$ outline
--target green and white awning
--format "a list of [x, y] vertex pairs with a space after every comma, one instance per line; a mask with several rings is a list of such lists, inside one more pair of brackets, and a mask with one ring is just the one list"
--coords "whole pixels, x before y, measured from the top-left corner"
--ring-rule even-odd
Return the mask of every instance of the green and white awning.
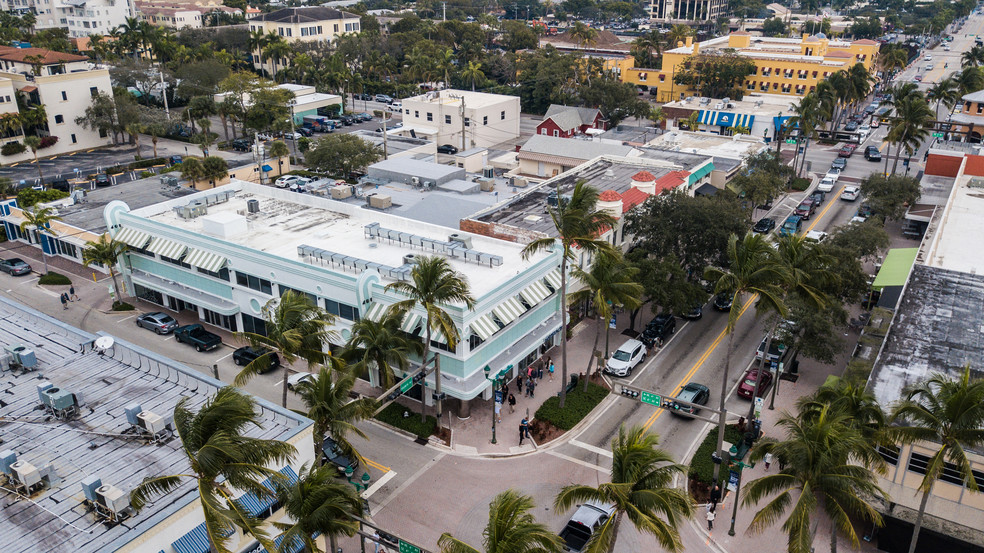
[[387, 308], [386, 306], [378, 302], [374, 302], [369, 308], [366, 312], [364, 318], [365, 318], [377, 323], [382, 320], [383, 317]]
[[486, 340], [500, 330], [499, 326], [494, 322], [489, 314], [487, 314], [479, 317], [470, 323], [470, 326], [473, 332], [479, 336], [483, 341]]
[[160, 237], [158, 237], [153, 239], [148, 248], [149, 251], [156, 254], [173, 259], [179, 259], [186, 249], [185, 245]]
[[191, 265], [210, 272], [217, 272], [227, 263], [227, 259], [220, 255], [195, 248], [189, 248], [183, 261]]
[[133, 228], [125, 227], [117, 233], [114, 239], [135, 248], [142, 249], [147, 245], [151, 238], [150, 234]]
[[405, 315], [401, 329], [408, 334], [413, 334], [414, 330], [420, 325], [422, 318], [421, 316], [411, 312], [409, 312]]
[[523, 314], [526, 310], [520, 302], [514, 297], [510, 297], [501, 304], [493, 308], [493, 312], [505, 326], [514, 320]]
[[447, 344], [447, 338], [441, 329], [437, 328], [432, 331], [431, 340], [435, 341], [441, 344]]
[[544, 277], [548, 285], [556, 291], [560, 290], [562, 281], [560, 269], [556, 269], [548, 273]]
[[530, 306], [534, 306], [551, 294], [545, 284], [538, 279], [525, 289], [521, 291], [521, 295]]

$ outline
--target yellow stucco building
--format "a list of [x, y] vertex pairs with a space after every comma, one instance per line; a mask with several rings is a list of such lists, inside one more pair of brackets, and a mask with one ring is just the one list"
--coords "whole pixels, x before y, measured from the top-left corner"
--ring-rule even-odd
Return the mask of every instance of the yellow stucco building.
[[634, 67], [633, 58], [627, 57], [614, 64], [622, 81], [657, 89], [655, 96], [658, 101], [667, 102], [695, 95], [695, 89], [673, 83], [673, 76], [688, 58], [696, 54], [732, 51], [753, 61], [757, 71], [747, 77], [744, 89], [750, 92], [803, 96], [815, 88], [818, 83], [835, 72], [847, 70], [856, 63], [861, 63], [870, 71], [874, 67], [879, 47], [877, 42], [869, 40], [843, 41], [830, 39], [821, 34], [799, 38], [781, 38], [753, 36], [746, 32], [738, 32], [694, 44], [689, 37], [686, 43], [663, 53], [661, 70]]

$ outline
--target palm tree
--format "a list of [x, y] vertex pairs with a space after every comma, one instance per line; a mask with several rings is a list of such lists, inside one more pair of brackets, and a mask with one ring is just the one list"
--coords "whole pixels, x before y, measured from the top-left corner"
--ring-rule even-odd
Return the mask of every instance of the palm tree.
[[282, 174], [283, 163], [282, 158], [290, 154], [289, 148], [287, 146], [282, 140], [275, 140], [270, 145], [268, 153], [272, 159], [278, 159], [278, 177]]
[[[801, 165], [796, 175], [800, 175], [805, 166], [806, 154], [810, 139], [816, 135], [816, 128], [820, 121], [820, 107], [818, 97], [811, 93], [803, 97], [798, 104], [793, 107], [794, 116], [790, 117], [789, 126], [799, 128], [799, 136], [798, 143], [802, 142], [803, 148]], [[795, 156], [794, 158], [794, 169], [795, 167]]]
[[577, 504], [589, 501], [605, 502], [615, 505], [615, 513], [591, 536], [583, 553], [614, 553], [620, 524], [625, 516], [640, 531], [654, 536], [662, 547], [674, 553], [683, 549], [677, 527], [680, 523], [693, 516], [694, 506], [690, 497], [683, 489], [673, 487], [674, 477], [686, 475], [687, 467], [674, 462], [668, 453], [657, 448], [658, 435], [648, 433], [642, 426], [635, 426], [628, 430], [622, 425], [617, 436], [612, 442], [612, 464], [611, 481], [594, 487], [578, 484], [565, 486], [555, 499], [554, 508], [558, 511], [565, 511]]
[[[39, 245], [43, 239], [42, 236], [46, 234], [56, 237], [58, 233], [50, 227], [50, 223], [54, 221], [62, 221], [61, 217], [56, 215], [54, 209], [50, 207], [43, 207], [35, 205], [33, 208], [26, 208], [22, 210], [21, 216], [24, 220], [20, 225], [20, 229], [22, 233], [27, 234], [28, 227], [34, 227], [38, 232]], [[47, 258], [43, 246], [41, 251], [44, 262], [45, 270], [46, 275], [48, 271]]]
[[927, 100], [936, 102], [935, 115], [935, 119], [939, 122], [939, 108], [941, 103], [951, 109], [956, 103], [958, 99], [957, 83], [954, 79], [947, 77], [933, 84], [926, 93]]
[[922, 496], [910, 544], [909, 553], [915, 552], [927, 503], [936, 480], [940, 478], [945, 468], [954, 468], [970, 490], [978, 491], [978, 486], [966, 454], [966, 449], [979, 449], [984, 443], [984, 379], [971, 379], [970, 370], [967, 366], [957, 379], [937, 372], [928, 381], [908, 389], [901, 402], [893, 409], [890, 418], [895, 423], [892, 429], [894, 437], [905, 443], [918, 442], [922, 445], [939, 444], [938, 448], [927, 463], [925, 473], [919, 487]]
[[7, 200], [9, 196], [16, 194], [16, 188], [13, 183], [11, 179], [7, 177], [0, 177], [0, 200]]
[[984, 47], [976, 45], [969, 50], [963, 53], [961, 57], [962, 67], [976, 67], [984, 64]]
[[635, 65], [636, 68], [658, 69], [658, 58], [661, 52], [662, 40], [662, 34], [657, 30], [652, 30], [640, 36], [633, 42], [633, 50]]
[[[459, 338], [458, 331], [450, 317], [441, 305], [456, 304], [464, 304], [466, 308], [472, 309], [475, 303], [466, 278], [452, 268], [447, 259], [436, 256], [423, 256], [411, 270], [410, 279], [389, 284], [386, 288], [404, 294], [408, 299], [397, 302], [391, 306], [392, 312], [407, 315], [418, 305], [425, 310], [424, 344], [421, 368], [426, 369], [433, 330], [439, 330], [446, 339], [448, 347], [453, 351]], [[441, 382], [440, 365], [435, 356], [435, 390], [439, 398], [441, 393]], [[422, 396], [421, 407], [422, 421], [425, 414], [425, 403]], [[440, 400], [438, 398], [438, 414], [442, 413]]]
[[[729, 336], [720, 396], [720, 408], [721, 414], [718, 431], [717, 450], [723, 457], [723, 443], [725, 424], [725, 399], [727, 395], [732, 354], [734, 343], [734, 328], [743, 309], [742, 298], [746, 293], [759, 297], [756, 306], [757, 311], [771, 311], [785, 318], [787, 309], [782, 299], [783, 295], [782, 285], [789, 281], [788, 273], [776, 260], [774, 247], [760, 234], [748, 233], [741, 239], [734, 235], [729, 238], [727, 253], [729, 268], [707, 267], [704, 272], [704, 277], [708, 282], [715, 282], [715, 294], [727, 293], [733, 295], [726, 331]], [[720, 468], [719, 464], [714, 465], [714, 481], [717, 482]]]
[[971, 66], [965, 68], [961, 71], [957, 73], [955, 78], [957, 83], [958, 89], [961, 97], [984, 88], [984, 73], [980, 67]]
[[32, 152], [34, 160], [39, 176], [39, 182], [43, 187], [44, 178], [37, 154], [38, 149], [40, 148], [41, 138], [34, 136], [26, 136], [23, 141], [24, 145], [28, 147]]
[[[538, 553], [560, 553], [562, 549], [562, 541], [547, 525], [537, 522], [531, 511], [535, 508], [532, 497], [520, 494], [514, 490], [510, 489], [496, 495], [490, 504], [488, 522], [483, 532], [483, 553], [517, 553], [521, 552]], [[437, 541], [442, 553], [480, 553], [479, 550], [445, 532]]]
[[256, 411], [254, 398], [232, 387], [223, 387], [195, 413], [188, 408], [188, 397], [180, 399], [173, 411], [173, 421], [181, 442], [180, 450], [185, 454], [189, 467], [188, 472], [172, 475], [155, 475], [146, 478], [130, 492], [130, 499], [134, 509], [141, 510], [152, 497], [169, 493], [179, 487], [185, 480], [190, 479], [196, 482], [204, 515], [209, 542], [218, 553], [226, 553], [230, 551], [226, 546], [234, 526], [238, 527], [258, 540], [269, 551], [273, 551], [273, 545], [260, 521], [243, 510], [233, 499], [234, 490], [251, 491], [261, 496], [268, 496], [270, 492], [260, 482], [265, 479], [273, 481], [284, 477], [266, 465], [283, 464], [296, 454], [296, 449], [285, 442], [253, 438], [246, 435], [247, 430], [261, 425], [262, 421]]
[[113, 283], [115, 295], [115, 301], [121, 303], [123, 301], [115, 269], [117, 263], [120, 256], [127, 251], [128, 247], [126, 243], [108, 237], [108, 234], [102, 234], [97, 241], [87, 241], [82, 253], [83, 265], [88, 267], [94, 264], [106, 266], [109, 270]]
[[580, 49], [585, 47], [585, 46], [594, 44], [597, 40], [598, 31], [592, 28], [580, 21], [576, 21], [573, 26], [568, 32], [571, 39], [573, 39]]
[[[297, 360], [304, 360], [311, 366], [324, 363], [329, 359], [334, 361], [333, 357], [323, 351], [323, 347], [334, 335], [334, 331], [330, 330], [335, 318], [314, 303], [307, 295], [291, 290], [285, 290], [279, 299], [271, 299], [263, 308], [263, 317], [265, 325], [265, 333], [243, 332], [235, 334], [238, 338], [257, 348], [265, 348], [280, 355], [283, 366], [282, 406], [286, 407], [288, 386], [289, 366]], [[269, 361], [264, 355], [245, 366], [236, 377], [234, 382], [236, 386], [243, 386], [254, 376], [269, 365]]]
[[329, 536], [330, 552], [338, 551], [336, 541], [339, 536], [354, 536], [360, 526], [353, 517], [362, 515], [362, 500], [354, 488], [347, 483], [336, 480], [334, 468], [322, 466], [309, 468], [305, 465], [300, 468], [298, 481], [288, 486], [280, 482], [277, 486], [278, 503], [282, 505], [291, 523], [273, 522], [274, 526], [281, 531], [281, 551], [290, 551], [300, 543], [304, 552], [315, 553], [321, 552], [315, 537], [320, 534]]
[[669, 49], [677, 48], [678, 43], [685, 42], [686, 38], [693, 36], [693, 29], [687, 25], [679, 24], [674, 24], [667, 34], [666, 42]]
[[361, 398], [350, 401], [349, 395], [355, 384], [355, 373], [347, 367], [339, 367], [334, 372], [323, 366], [314, 379], [303, 381], [295, 386], [296, 393], [307, 408], [306, 416], [315, 422], [313, 432], [314, 450], [320, 459], [319, 464], [324, 464], [320, 454], [326, 438], [329, 434], [344, 451], [352, 453], [361, 459], [361, 457], [345, 436], [350, 432], [354, 432], [364, 439], [368, 438], [354, 423], [372, 417], [377, 403], [371, 398]]
[[359, 371], [369, 371], [373, 366], [378, 371], [378, 383], [385, 389], [392, 387], [395, 379], [394, 366], [405, 373], [410, 365], [408, 359], [411, 354], [421, 354], [424, 346], [419, 341], [407, 338], [400, 328], [401, 318], [396, 314], [385, 312], [379, 322], [363, 318], [353, 324], [350, 337], [340, 357]]
[[868, 442], [850, 426], [849, 416], [833, 410], [831, 406], [824, 406], [820, 411], [808, 417], [796, 418], [785, 412], [777, 425], [785, 430], [786, 439], [780, 442], [767, 438], [760, 440], [752, 450], [750, 457], [753, 461], [759, 460], [767, 453], [771, 453], [784, 464], [778, 474], [770, 474], [748, 482], [742, 493], [742, 503], [746, 506], [755, 504], [767, 497], [775, 495], [752, 519], [750, 531], [759, 532], [777, 521], [788, 512], [782, 527], [788, 536], [788, 553], [811, 553], [814, 533], [809, 524], [815, 519], [818, 505], [832, 521], [831, 552], [835, 553], [838, 533], [844, 534], [857, 549], [859, 541], [851, 520], [856, 517], [881, 527], [882, 517], [868, 502], [874, 499], [888, 500], [884, 492], [878, 487], [875, 475], [870, 468], [851, 462], [858, 460], [874, 463], [877, 469], [883, 471], [883, 462]]
[[205, 171], [201, 160], [195, 157], [186, 157], [182, 159], [181, 168], [181, 177], [191, 182], [193, 188], [195, 187], [195, 183], [205, 177]]
[[666, 120], [666, 115], [662, 108], [663, 107], [654, 107], [650, 112], [648, 118], [652, 121], [654, 126], [657, 127], [664, 121]]
[[476, 86], [476, 82], [480, 81], [484, 82], [485, 78], [485, 74], [481, 70], [482, 63], [475, 61], [469, 61], [466, 68], [462, 70], [461, 77], [467, 81], [471, 81], [472, 91], [475, 91]]
[[562, 195], [559, 186], [557, 190], [558, 203], [556, 207], [548, 206], [547, 210], [553, 223], [558, 238], [544, 238], [533, 241], [522, 249], [522, 256], [526, 259], [538, 252], [553, 250], [559, 240], [562, 255], [560, 263], [561, 279], [560, 301], [562, 346], [560, 408], [564, 407], [566, 398], [567, 374], [567, 338], [568, 304], [567, 295], [568, 263], [576, 263], [580, 254], [594, 255], [609, 252], [614, 248], [601, 237], [607, 230], [615, 227], [615, 219], [608, 213], [597, 208], [598, 191], [583, 181], [577, 181], [570, 197], [566, 198]]
[[879, 54], [879, 63], [883, 69], [888, 73], [894, 73], [894, 71], [903, 69], [908, 63], [908, 54], [906, 50], [902, 48], [891, 48]]
[[278, 73], [278, 68], [279, 60], [284, 59], [291, 55], [293, 51], [287, 42], [278, 36], [277, 39], [269, 42], [264, 51], [264, 55], [272, 61], [272, 78], [276, 80]]
[[865, 385], [852, 383], [840, 377], [834, 383], [826, 383], [810, 396], [805, 396], [797, 402], [797, 407], [802, 419], [820, 414], [825, 407], [830, 406], [833, 412], [849, 416], [847, 424], [860, 433], [862, 438], [872, 444], [886, 443], [885, 436], [887, 420], [886, 415], [872, 393], [867, 391]]
[[571, 295], [573, 303], [592, 303], [597, 314], [596, 334], [591, 356], [589, 356], [584, 387], [586, 392], [593, 362], [598, 354], [598, 345], [602, 328], [604, 328], [606, 338], [604, 352], [607, 360], [609, 348], [609, 326], [607, 322], [616, 308], [624, 307], [630, 310], [638, 309], [643, 303], [644, 288], [636, 280], [639, 269], [629, 265], [624, 261], [620, 249], [596, 255], [589, 271], [585, 271], [577, 267], [573, 268], [573, 274], [587, 287]]
[[918, 148], [929, 134], [933, 119], [933, 114], [927, 102], [921, 93], [915, 93], [900, 100], [894, 100], [896, 117], [891, 126], [885, 140], [897, 145], [896, 158], [893, 164], [892, 174], [896, 172], [903, 147], [910, 157]]

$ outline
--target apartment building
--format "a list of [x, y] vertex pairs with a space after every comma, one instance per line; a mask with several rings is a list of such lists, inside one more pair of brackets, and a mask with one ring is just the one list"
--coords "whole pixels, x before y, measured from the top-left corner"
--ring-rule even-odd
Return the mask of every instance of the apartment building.
[[137, 11], [142, 19], [156, 26], [162, 26], [176, 29], [191, 28], [200, 28], [205, 26], [208, 15], [214, 12], [221, 12], [233, 15], [243, 15], [242, 10], [225, 6], [215, 0], [136, 0]]
[[[331, 42], [341, 35], [348, 33], [359, 33], [361, 29], [359, 15], [325, 7], [316, 6], [314, 7], [293, 7], [285, 8], [250, 18], [249, 27], [250, 32], [261, 31], [264, 35], [272, 33], [284, 38], [288, 42], [298, 41], [305, 42]], [[255, 68], [272, 70], [272, 60], [261, 60], [259, 51], [252, 56]], [[279, 66], [286, 65], [287, 60], [280, 60]]]
[[36, 14], [35, 29], [58, 28], [67, 28], [70, 37], [84, 37], [94, 34], [104, 35], [124, 24], [127, 17], [137, 17], [135, 0], [26, 0], [32, 4]]
[[520, 97], [460, 90], [446, 89], [408, 98], [403, 100], [403, 133], [413, 129], [415, 134], [433, 140], [439, 145], [450, 144], [462, 150], [478, 147], [488, 147], [519, 138], [520, 132]]
[[728, 15], [729, 4], [727, 0], [652, 0], [649, 7], [650, 17], [654, 22], [672, 24], [714, 23], [721, 17]]

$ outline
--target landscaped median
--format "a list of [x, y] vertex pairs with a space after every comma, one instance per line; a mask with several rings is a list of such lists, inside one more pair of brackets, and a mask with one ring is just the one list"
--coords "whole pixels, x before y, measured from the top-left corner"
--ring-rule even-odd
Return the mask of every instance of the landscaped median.
[[[697, 503], [705, 503], [709, 501], [709, 496], [713, 481], [714, 463], [710, 454], [715, 452], [717, 444], [718, 426], [713, 426], [708, 432], [700, 446], [696, 450], [691, 460], [688, 475], [689, 480], [688, 489]], [[733, 444], [738, 444], [743, 438], [736, 425], [727, 425], [724, 440]], [[726, 465], [722, 465], [719, 476], [719, 481], [723, 489], [728, 478], [729, 472]]]
[[564, 408], [559, 407], [560, 400], [559, 396], [554, 396], [547, 399], [535, 413], [534, 418], [530, 425], [530, 433], [533, 439], [539, 444], [545, 443], [561, 435], [565, 432], [573, 428], [582, 420], [600, 403], [609, 395], [610, 389], [590, 381], [586, 392], [583, 383], [579, 381], [567, 394]]
[[[425, 440], [436, 432], [437, 424], [435, 417], [428, 415], [422, 423], [420, 413], [398, 403], [393, 402], [376, 415], [374, 418], [386, 424], [413, 434]], [[405, 412], [408, 416], [404, 416]]]

